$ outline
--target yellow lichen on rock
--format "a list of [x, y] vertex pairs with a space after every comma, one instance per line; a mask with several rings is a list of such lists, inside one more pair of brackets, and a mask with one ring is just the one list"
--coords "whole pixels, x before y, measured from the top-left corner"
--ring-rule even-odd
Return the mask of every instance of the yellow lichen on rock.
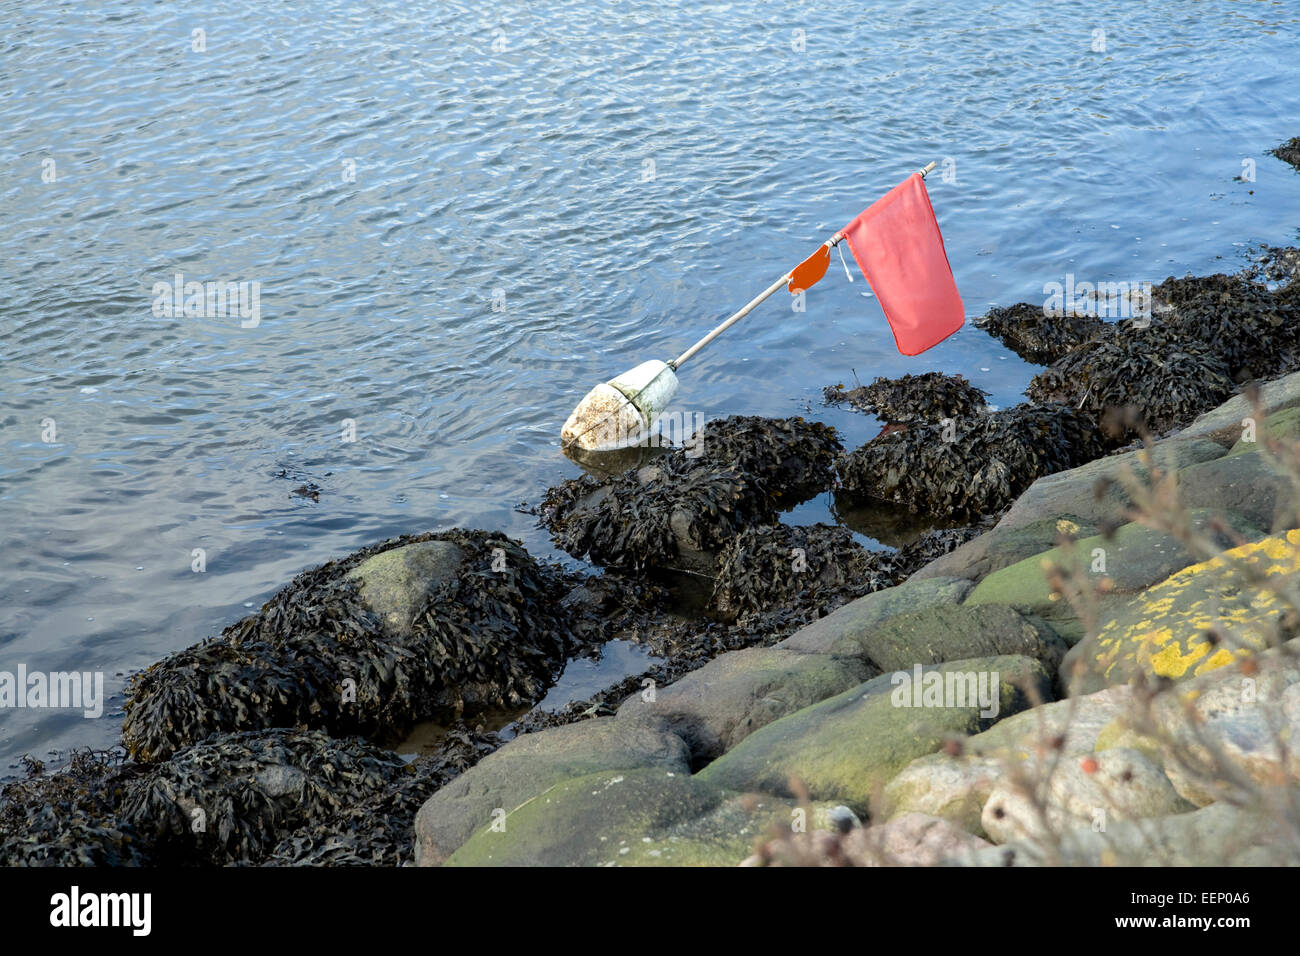
[[1274, 641], [1281, 619], [1293, 606], [1273, 589], [1300, 570], [1300, 528], [1225, 551], [1210, 560], [1188, 567], [1137, 596], [1102, 625], [1082, 650], [1088, 669], [1109, 684], [1126, 682], [1139, 671], [1176, 680], [1209, 672], [1266, 647]]

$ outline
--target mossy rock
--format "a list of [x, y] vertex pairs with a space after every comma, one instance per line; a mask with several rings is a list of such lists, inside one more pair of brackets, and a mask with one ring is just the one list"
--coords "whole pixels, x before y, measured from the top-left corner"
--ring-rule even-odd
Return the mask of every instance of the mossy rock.
[[815, 653], [845, 653], [857, 657], [861, 652], [859, 640], [882, 622], [898, 614], [933, 607], [960, 603], [973, 587], [969, 581], [961, 578], [933, 578], [923, 581], [910, 580], [899, 585], [871, 593], [839, 608], [830, 614], [808, 625], [777, 645], [792, 650]]
[[1257, 424], [1253, 441], [1247, 441], [1244, 435], [1233, 445], [1228, 454], [1229, 457], [1258, 451], [1266, 447], [1270, 441], [1283, 442], [1293, 444], [1300, 440], [1300, 407], [1290, 407], [1267, 416]]
[[1141, 449], [1094, 460], [1075, 468], [1037, 479], [1015, 502], [997, 524], [997, 529], [1010, 529], [1065, 515], [1099, 525], [1116, 521], [1132, 501], [1119, 482], [1127, 470], [1139, 481], [1149, 481], [1151, 457], [1161, 471], [1182, 469], [1192, 465], [1222, 457], [1225, 453], [1224, 447], [1206, 438], [1186, 439], [1180, 437], [1156, 443], [1153, 452]]
[[440, 864], [479, 828], [491, 821], [494, 810], [512, 808], [563, 781], [607, 770], [625, 771], [646, 768], [689, 775], [689, 757], [686, 745], [676, 735], [651, 727], [603, 717], [518, 736], [439, 789], [420, 808], [414, 820], [416, 863], [423, 866]]
[[1034, 658], [1055, 669], [1067, 648], [1059, 637], [1041, 621], [1029, 619], [1014, 609], [1003, 605], [972, 606], [968, 604], [955, 606], [942, 606], [891, 617], [873, 630], [858, 637], [856, 642], [864, 655], [882, 672], [911, 669], [915, 664], [931, 664], [978, 657], [1016, 654]]
[[746, 857], [774, 821], [789, 823], [792, 804], [773, 798], [751, 802], [689, 775], [650, 769], [603, 772], [567, 780], [550, 788], [477, 831], [445, 864], [451, 866], [736, 865]]
[[1055, 546], [1063, 534], [1075, 539], [1094, 535], [1099, 529], [1094, 523], [1076, 515], [1068, 514], [1043, 518], [1018, 527], [995, 527], [936, 559], [917, 571], [909, 579], [909, 583], [939, 577], [955, 577], [978, 581], [990, 574]]
[[[1196, 437], [1213, 439], [1226, 448], [1241, 439], [1244, 419], [1255, 416], [1254, 405], [1242, 394], [1238, 394], [1214, 409], [1203, 414], [1179, 433], [1179, 440]], [[1263, 385], [1259, 394], [1259, 403], [1268, 415], [1273, 416], [1285, 409], [1300, 406], [1300, 372], [1295, 372], [1274, 380]]]
[[1289, 607], [1273, 591], [1251, 584], [1241, 564], [1282, 581], [1300, 570], [1300, 530], [1292, 530], [1226, 551], [1211, 560], [1190, 566], [1124, 603], [1097, 633], [1074, 647], [1062, 665], [1062, 681], [1082, 694], [1101, 687], [1125, 683], [1139, 675], [1179, 680], [1212, 671], [1290, 636], [1284, 617]]
[[713, 760], [764, 725], [850, 688], [880, 672], [861, 658], [801, 652], [780, 646], [744, 649], [725, 653], [666, 687], [660, 688], [651, 702], [638, 692], [625, 701], [618, 711], [618, 721], [660, 726], [679, 736], [688, 745], [694, 766]]
[[965, 675], [998, 675], [996, 714], [982, 714], [979, 705], [951, 706], [910, 706], [910, 675], [883, 675], [835, 697], [767, 725], [697, 774], [698, 779], [732, 790], [755, 791], [783, 797], [793, 797], [792, 780], [800, 780], [813, 799], [842, 802], [859, 814], [867, 812], [883, 786], [913, 759], [939, 750], [947, 738], [975, 733], [1003, 717], [1028, 707], [1031, 696], [1050, 700], [1051, 679], [1041, 663], [1018, 655], [959, 661], [923, 668], [924, 679], [957, 683]]
[[1280, 467], [1258, 452], [1244, 452], [1239, 454], [1195, 465], [1181, 470], [1178, 475], [1180, 503], [1187, 508], [1223, 508], [1226, 504], [1261, 528], [1274, 531], [1293, 528], [1300, 519], [1289, 480]]
[[[1053, 593], [1047, 577], [1050, 567], [1078, 568], [1106, 592], [1131, 595], [1160, 581], [1195, 562], [1191, 554], [1171, 535], [1134, 522], [1122, 525], [1111, 536], [1095, 535], [1077, 541], [1068, 549], [1053, 548], [991, 574], [978, 584], [966, 600], [968, 605], [1004, 604], [1051, 619], [1077, 616], [1062, 597]], [[1219, 514], [1202, 508], [1189, 514], [1194, 528], [1204, 533], [1216, 515], [1242, 536], [1257, 537], [1263, 532], [1243, 516], [1230, 512]], [[1223, 537], [1220, 544], [1225, 547], [1232, 542]]]

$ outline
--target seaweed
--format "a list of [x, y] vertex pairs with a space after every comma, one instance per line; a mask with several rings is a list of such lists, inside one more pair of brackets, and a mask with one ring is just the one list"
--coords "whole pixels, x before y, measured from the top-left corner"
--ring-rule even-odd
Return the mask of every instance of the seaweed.
[[[415, 722], [531, 701], [541, 697], [562, 668], [572, 646], [569, 615], [560, 604], [565, 581], [536, 563], [519, 544], [498, 533], [451, 531], [395, 538], [300, 574], [261, 608], [213, 637], [167, 657], [130, 680], [122, 736], [131, 755], [144, 762], [156, 761], [213, 733], [278, 727], [320, 728], [338, 736], [358, 735], [383, 742], [397, 739]], [[424, 541], [450, 541], [465, 552], [457, 574], [437, 582], [406, 627], [395, 628], [369, 608], [350, 572], [371, 556]]]
[[906, 423], [916, 421], [936, 421], [946, 418], [966, 417], [979, 413], [985, 406], [988, 393], [970, 384], [963, 376], [931, 372], [918, 375], [908, 374], [896, 379], [878, 377], [871, 384], [846, 391], [841, 384], [824, 389], [825, 400], [829, 403], [847, 403], [860, 410], [874, 414], [889, 423]]
[[616, 478], [600, 480], [587, 476], [550, 488], [540, 507], [540, 523], [550, 531], [556, 544], [568, 553], [610, 567], [638, 572], [713, 553], [744, 528], [774, 521], [778, 507], [793, 503], [830, 485], [834, 454], [841, 449], [833, 428], [800, 418], [776, 419], [736, 416], [709, 422], [688, 444], [643, 468], [624, 472]]
[[150, 859], [148, 846], [131, 824], [118, 819], [117, 810], [126, 791], [141, 769], [125, 760], [120, 752], [83, 749], [73, 751], [65, 767], [51, 772], [39, 762], [26, 758], [27, 777], [0, 788], [0, 866], [118, 866], [147, 864]]
[[1071, 468], [1100, 456], [1108, 449], [1091, 415], [1066, 406], [1024, 404], [956, 423], [950, 432], [943, 424], [922, 424], [882, 435], [837, 460], [844, 493], [872, 498], [904, 506], [915, 513], [962, 521], [1002, 512], [1038, 477]]
[[1273, 155], [1285, 162], [1300, 170], [1300, 137], [1293, 137], [1271, 151]]
[[751, 619], [778, 609], [806, 614], [808, 621], [819, 617], [847, 601], [897, 583], [898, 578], [888, 561], [891, 552], [871, 552], [856, 542], [848, 528], [817, 524], [810, 526], [774, 525], [747, 529], [730, 541], [719, 557], [719, 570], [710, 601], [713, 611], [723, 620]]
[[414, 772], [399, 756], [356, 738], [336, 739], [321, 732], [275, 729], [219, 735], [180, 751], [136, 781], [121, 804], [120, 817], [151, 846], [154, 865], [219, 865], [260, 861], [280, 843], [284, 833], [303, 827], [333, 822], [345, 807], [359, 806]]
[[1106, 421], [1108, 409], [1131, 409], [1150, 431], [1160, 433], [1186, 424], [1200, 414], [1219, 405], [1235, 391], [1230, 368], [1213, 347], [1162, 321], [1151, 319], [1141, 324], [1128, 319], [1105, 327], [1104, 331], [1081, 347], [1073, 350], [1033, 378], [1025, 393], [1033, 400], [1045, 403], [1059, 402], [1088, 413], [1096, 427]]
[[1288, 317], [1286, 303], [1280, 301], [1266, 288], [1240, 275], [1218, 274], [1204, 277], [1168, 278], [1152, 290], [1153, 299], [1170, 307], [1163, 319], [1175, 334], [1202, 342], [1225, 363], [1235, 381], [1268, 377], [1294, 366], [1296, 353], [1300, 346], [1300, 331], [1293, 316]]
[[1084, 314], [1051, 314], [1043, 307], [1024, 302], [1011, 306], [991, 309], [986, 316], [976, 321], [975, 325], [999, 340], [1020, 357], [1034, 364], [1046, 365], [1056, 361], [1073, 349], [1080, 347], [1100, 331], [1107, 324], [1096, 316]]

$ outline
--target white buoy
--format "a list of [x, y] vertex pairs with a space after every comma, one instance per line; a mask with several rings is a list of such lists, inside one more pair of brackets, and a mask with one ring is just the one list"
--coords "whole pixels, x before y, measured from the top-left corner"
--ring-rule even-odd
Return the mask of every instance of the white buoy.
[[592, 389], [577, 406], [564, 424], [561, 435], [562, 446], [594, 451], [606, 451], [629, 447], [644, 441], [658, 418], [676, 393], [678, 382], [673, 369], [662, 360], [650, 360]]

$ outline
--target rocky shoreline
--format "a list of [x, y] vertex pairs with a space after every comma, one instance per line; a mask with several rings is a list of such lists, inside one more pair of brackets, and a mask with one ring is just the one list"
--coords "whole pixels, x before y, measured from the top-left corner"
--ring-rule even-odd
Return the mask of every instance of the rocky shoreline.
[[[878, 437], [851, 451], [819, 422], [734, 417], [711, 422], [684, 447], [604, 478], [584, 477], [551, 489], [535, 512], [560, 549], [604, 568], [586, 575], [537, 560], [503, 534], [461, 529], [396, 538], [302, 573], [254, 614], [137, 674], [129, 686], [122, 754], [82, 752], [56, 771], [29, 760], [29, 775], [0, 793], [0, 863], [13, 864], [349, 865], [550, 864], [1300, 862], [1299, 765], [1284, 743], [1300, 726], [1299, 593], [1300, 291], [1296, 250], [1267, 249], [1255, 273], [1166, 280], [1154, 288], [1154, 315], [1110, 324], [1077, 316], [1052, 320], [1030, 304], [995, 310], [978, 325], [1028, 360], [1046, 364], [1019, 406], [991, 412], [968, 381], [932, 373], [826, 393], [891, 423]], [[864, 549], [844, 527], [782, 525], [784, 509], [826, 491], [915, 513], [937, 527], [897, 550]], [[555, 712], [532, 710], [567, 663], [617, 638], [648, 647], [663, 663]], [[442, 744], [408, 764], [390, 749], [420, 721], [445, 726]], [[701, 613], [682, 614], [681, 574], [709, 582]]]

